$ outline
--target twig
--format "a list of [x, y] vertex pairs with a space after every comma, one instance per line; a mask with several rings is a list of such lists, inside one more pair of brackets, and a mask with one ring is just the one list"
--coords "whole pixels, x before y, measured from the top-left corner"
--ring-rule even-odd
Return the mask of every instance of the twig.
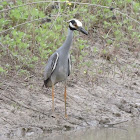
[[119, 13], [120, 13], [120, 14], [125, 16], [129, 18], [139, 24], [140, 24], [140, 22], [133, 18], [122, 12], [116, 9], [114, 10]]
[[55, 19], [55, 20], [51, 26], [50, 29], [51, 30], [54, 25], [54, 24], [59, 16], [61, 14], [58, 13]]
[[[33, 23], [31, 22], [42, 20], [48, 18], [48, 16], [44, 17], [46, 18], [41, 18], [32, 20], [19, 24], [8, 29], [1, 32], [0, 33], [1, 34], [2, 34], [8, 31], [13, 30], [13, 29], [26, 24], [29, 23]], [[59, 17], [57, 16], [67, 16], [69, 15], [64, 15], [56, 14], [58, 15], [53, 15], [50, 17], [56, 17], [55, 20]], [[50, 27], [51, 28], [52, 28], [54, 24]], [[3, 47], [4, 47], [4, 46], [3, 45]]]
[[56, 125], [50, 126], [38, 124], [17, 124], [16, 127], [26, 127], [24, 128], [31, 127], [35, 127], [43, 129], [49, 131], [56, 129], [58, 130], [59, 128], [59, 130], [64, 128], [61, 126]]
[[87, 110], [83, 107], [85, 106], [81, 106], [83, 105], [79, 103], [75, 100], [74, 99], [74, 98], [69, 95], [67, 95], [68, 97], [76, 103], [82, 108], [86, 111]]
[[128, 121], [129, 120], [126, 120], [122, 121], [114, 123], [104, 124], [107, 125], [110, 127], [114, 127], [112, 126], [117, 125]]
[[34, 77], [34, 75], [31, 75], [27, 77], [23, 80], [26, 81], [30, 78]]
[[47, 17], [43, 18], [36, 19], [22, 23], [8, 29], [1, 32], [0, 33], [1, 34], [13, 29], [26, 24], [29, 23], [36, 21], [43, 20], [41, 19], [46, 19]]
[[0, 42], [0, 45], [4, 48], [5, 48], [3, 44]]
[[22, 104], [15, 100], [10, 98], [5, 95], [3, 95], [4, 97], [14, 102], [20, 106], [21, 106], [27, 109], [31, 110], [35, 112], [41, 113], [42, 114], [47, 116], [49, 115], [43, 112], [30, 107], [26, 106], [27, 105]]
[[11, 125], [13, 125], [9, 120], [8, 122], [5, 118], [1, 118], [2, 120]]
[[[108, 37], [109, 34], [113, 27], [111, 27], [106, 36]], [[102, 35], [102, 37], [103, 37], [103, 36]]]
[[[0, 13], [3, 12], [11, 10], [17, 8], [29, 5], [43, 3], [53, 3], [51, 2], [56, 3], [68, 3], [65, 1], [41, 1], [37, 2], [34, 2], [28, 3], [21, 5], [16, 6], [6, 9], [0, 10]], [[75, 4], [86, 5], [90, 6], [94, 6], [104, 8], [106, 8], [110, 9], [111, 8], [106, 6], [95, 4], [86, 3], [76, 2], [71, 2], [69, 3]]]
[[73, 122], [62, 116], [63, 120], [64, 120], [69, 123], [73, 125], [77, 125], [82, 126], [82, 124], [80, 123]]
[[[41, 1], [37, 2], [27, 3], [25, 4], [16, 6], [6, 9], [0, 10], [0, 13], [3, 12], [11, 10], [16, 8], [25, 6], [34, 4], [45, 3], [52, 3], [50, 2], [57, 3], [68, 3], [65, 1]], [[94, 6], [104, 8], [110, 9], [110, 7], [97, 4], [86, 3], [76, 2], [71, 2], [69, 3], [83, 5]], [[125, 16], [129, 18], [139, 24], [140, 24], [140, 22], [135, 19], [120, 11], [116, 9], [113, 10], [116, 11]]]

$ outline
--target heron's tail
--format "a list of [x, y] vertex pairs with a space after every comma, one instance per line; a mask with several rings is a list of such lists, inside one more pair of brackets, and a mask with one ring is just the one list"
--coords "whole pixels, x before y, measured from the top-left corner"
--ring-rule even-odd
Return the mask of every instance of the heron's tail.
[[43, 86], [48, 87], [48, 85], [49, 79], [45, 80], [44, 79], [44, 83], [42, 87], [45, 87]]

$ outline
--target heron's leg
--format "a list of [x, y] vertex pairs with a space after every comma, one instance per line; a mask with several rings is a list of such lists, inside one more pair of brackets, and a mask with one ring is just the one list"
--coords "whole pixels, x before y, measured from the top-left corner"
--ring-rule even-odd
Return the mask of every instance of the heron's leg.
[[52, 110], [54, 113], [54, 84], [52, 84]]
[[67, 94], [66, 85], [65, 83], [65, 88], [64, 95], [65, 107], [65, 116], [67, 119], [67, 115], [66, 104], [66, 98]]

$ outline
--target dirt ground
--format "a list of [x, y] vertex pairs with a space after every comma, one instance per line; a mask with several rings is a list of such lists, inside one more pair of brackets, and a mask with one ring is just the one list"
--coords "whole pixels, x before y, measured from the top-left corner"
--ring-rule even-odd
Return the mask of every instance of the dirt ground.
[[[137, 120], [140, 118], [140, 73], [139, 69], [140, 64], [139, 57], [135, 58], [131, 51], [122, 50], [123, 57], [118, 57], [121, 64], [125, 63], [127, 60], [127, 64], [133, 63], [138, 66], [135, 69], [132, 65], [128, 65], [128, 69], [131, 71], [126, 70], [125, 73], [121, 73], [118, 66], [115, 67], [116, 74], [108, 73], [101, 74], [95, 76], [93, 82], [88, 75], [82, 76], [78, 75], [83, 72], [75, 68], [68, 79], [67, 94], [67, 108], [68, 118], [65, 118], [64, 113], [64, 88], [63, 83], [58, 83], [55, 87], [55, 114], [52, 114], [52, 104], [51, 89], [42, 88], [43, 80], [41, 70], [38, 66], [34, 72], [28, 77], [24, 77], [19, 76], [18, 72], [13, 72], [6, 76], [1, 76], [0, 95], [0, 139], [9, 138], [11, 139], [16, 137], [21, 138], [29, 138], [32, 136], [38, 136], [44, 133], [49, 135], [52, 133], [78, 129], [91, 126], [95, 127], [102, 126], [111, 127], [118, 123], [122, 123], [126, 121]], [[109, 71], [113, 68], [113, 64], [103, 58], [98, 59], [98, 57], [90, 56], [89, 55], [89, 59], [93, 59], [93, 63], [94, 65], [91, 69], [99, 65], [102, 60], [105, 66], [104, 70]], [[1, 63], [5, 63], [3, 60]]]

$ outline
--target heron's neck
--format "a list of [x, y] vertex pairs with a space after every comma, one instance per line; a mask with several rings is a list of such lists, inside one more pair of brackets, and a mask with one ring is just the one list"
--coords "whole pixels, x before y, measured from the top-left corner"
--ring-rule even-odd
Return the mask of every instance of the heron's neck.
[[69, 29], [68, 30], [68, 34], [66, 39], [62, 46], [63, 49], [67, 52], [68, 52], [72, 43], [73, 35], [73, 31]]

